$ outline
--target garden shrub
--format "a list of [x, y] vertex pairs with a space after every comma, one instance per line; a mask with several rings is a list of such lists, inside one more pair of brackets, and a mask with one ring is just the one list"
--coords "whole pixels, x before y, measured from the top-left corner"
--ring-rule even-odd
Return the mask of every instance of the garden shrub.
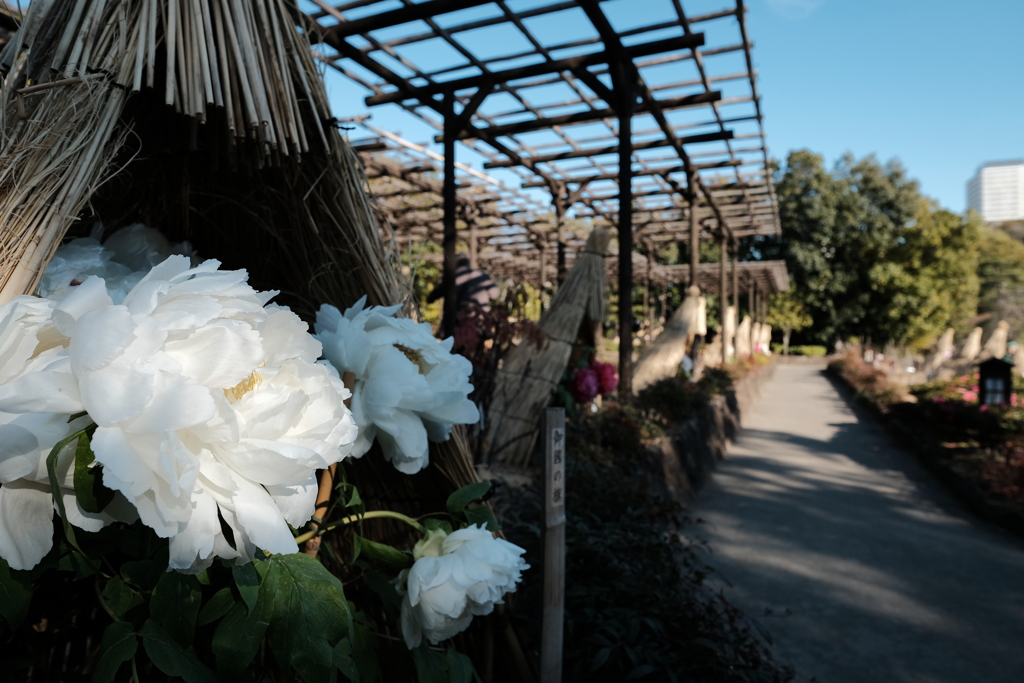
[[[607, 403], [601, 412], [569, 426], [571, 456], [567, 462], [566, 593], [566, 631], [564, 647], [564, 680], [597, 683], [626, 681], [690, 681], [694, 683], [741, 681], [772, 683], [788, 680], [789, 674], [772, 661], [768, 632], [704, 583], [714, 570], [704, 562], [705, 547], [689, 540], [680, 531], [687, 521], [681, 504], [652, 493], [648, 445], [662, 430], [648, 419], [646, 411]], [[518, 496], [515, 512], [504, 512], [504, 528], [511, 541], [527, 548], [528, 556], [539, 557], [542, 525], [538, 496]], [[527, 589], [519, 597], [519, 607], [532, 611], [535, 622], [540, 614], [539, 567], [535, 567], [536, 579], [526, 578]]]

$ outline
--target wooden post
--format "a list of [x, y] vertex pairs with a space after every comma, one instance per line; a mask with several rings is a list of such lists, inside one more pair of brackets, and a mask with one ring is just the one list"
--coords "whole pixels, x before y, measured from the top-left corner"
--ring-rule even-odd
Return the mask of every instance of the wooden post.
[[632, 398], [633, 313], [632, 308], [633, 275], [632, 268], [633, 228], [632, 159], [632, 118], [636, 102], [636, 82], [626, 82], [626, 76], [621, 76], [616, 85], [617, 89], [624, 91], [618, 106], [619, 144], [618, 177], [619, 193], [618, 197], [619, 291], [619, 400], [627, 404]]
[[697, 176], [696, 171], [691, 171], [688, 175], [688, 191], [690, 206], [690, 237], [689, 241], [690, 251], [690, 261], [689, 286], [699, 286], [698, 277], [698, 272], [700, 256], [700, 227], [697, 212]]
[[441, 333], [442, 338], [450, 336], [454, 330], [458, 314], [456, 295], [457, 289], [455, 282], [457, 261], [456, 250], [456, 213], [455, 140], [459, 131], [459, 123], [454, 111], [455, 94], [450, 88], [445, 94], [444, 141], [444, 157], [442, 195], [443, 209], [443, 244], [444, 260], [442, 281], [445, 285]]
[[727, 280], [728, 246], [723, 225], [720, 240], [720, 281], [719, 296], [720, 318], [720, 342], [722, 358], [722, 367], [726, 366], [728, 359], [728, 347], [726, 337], [726, 324], [728, 303]]
[[735, 323], [739, 324], [739, 293], [738, 270], [737, 264], [738, 260], [738, 239], [732, 240], [732, 251], [731, 274], [732, 282], [731, 286], [732, 300], [732, 304], [735, 309], [737, 318]]
[[562, 660], [564, 617], [565, 531], [565, 505], [565, 408], [545, 408], [542, 432], [545, 440], [545, 512], [544, 585], [540, 683], [560, 683], [562, 676]]

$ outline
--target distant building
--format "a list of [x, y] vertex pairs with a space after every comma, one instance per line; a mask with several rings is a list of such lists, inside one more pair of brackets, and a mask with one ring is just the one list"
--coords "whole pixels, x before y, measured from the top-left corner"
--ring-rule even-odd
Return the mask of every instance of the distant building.
[[969, 180], [967, 187], [968, 207], [978, 212], [986, 222], [994, 223], [1024, 219], [1024, 159], [1011, 161], [991, 162], [981, 166], [975, 176]]

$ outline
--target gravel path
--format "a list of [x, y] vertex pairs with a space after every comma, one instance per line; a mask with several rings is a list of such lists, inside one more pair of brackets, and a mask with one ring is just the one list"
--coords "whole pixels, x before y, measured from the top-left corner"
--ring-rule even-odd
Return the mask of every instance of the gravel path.
[[795, 667], [797, 681], [827, 683], [1024, 683], [1024, 541], [973, 518], [892, 441], [875, 420], [841, 396], [819, 366], [780, 365], [751, 412], [743, 417], [744, 429], [694, 507], [693, 514], [707, 522], [702, 531], [712, 550], [711, 564], [718, 569], [726, 596], [773, 632], [776, 656]]

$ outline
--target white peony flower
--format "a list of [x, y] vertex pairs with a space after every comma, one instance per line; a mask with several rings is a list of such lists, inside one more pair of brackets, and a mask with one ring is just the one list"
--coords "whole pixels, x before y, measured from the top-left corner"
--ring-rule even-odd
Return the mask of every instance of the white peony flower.
[[429, 441], [447, 441], [453, 424], [474, 424], [479, 418], [478, 409], [467, 397], [473, 390], [470, 380], [472, 366], [466, 358], [451, 352], [453, 340], [436, 341], [429, 324], [393, 317], [399, 306], [365, 308], [366, 296], [343, 314], [333, 306], [325, 305], [317, 312], [316, 336], [323, 344], [325, 358], [341, 373], [352, 372], [356, 378], [351, 406], [360, 433], [352, 455], [362, 456], [377, 438], [385, 456], [400, 471], [412, 475], [427, 466], [429, 455]]
[[[88, 417], [81, 417], [69, 423], [69, 413], [81, 411], [81, 407], [64, 345], [68, 342], [52, 324], [53, 302], [33, 297], [16, 297], [0, 307], [0, 554], [14, 569], [29, 569], [37, 564], [52, 547], [52, 519], [56, 508], [46, 467], [47, 456], [58, 442], [89, 424]], [[68, 521], [80, 528], [95, 532], [116, 518], [110, 513], [119, 513], [117, 519], [130, 520], [133, 514], [122, 499], [99, 514], [86, 512], [79, 504], [73, 488], [74, 444], [70, 444], [58, 457], [56, 468]], [[62, 410], [60, 414], [45, 411], [49, 409]]]
[[150, 269], [174, 254], [193, 256], [193, 251], [189, 243], [172, 244], [158, 231], [138, 223], [117, 231], [101, 244], [102, 225], [97, 223], [90, 237], [74, 239], [58, 248], [45, 269], [38, 289], [41, 296], [60, 301], [92, 274], [104, 280], [109, 295], [115, 304], [120, 304], [128, 293], [146, 274]]
[[411, 568], [403, 571], [398, 578], [399, 592], [404, 595], [401, 611], [401, 625], [404, 638], [409, 650], [419, 646], [424, 636], [434, 645], [463, 631], [468, 627], [474, 615], [485, 615], [492, 612], [495, 604], [501, 604], [504, 594], [514, 591], [523, 571], [529, 568], [521, 556], [525, 550], [502, 539], [497, 539], [482, 526], [470, 526], [447, 535], [441, 530], [430, 530], [414, 549], [415, 562]]
[[[221, 271], [213, 260], [194, 268], [185, 256], [172, 256], [146, 274], [118, 305], [114, 305], [103, 279], [92, 275], [70, 289], [59, 303], [45, 302], [31, 309], [25, 301], [18, 321], [0, 324], [23, 331], [9, 342], [0, 331], [0, 358], [10, 357], [25, 370], [0, 386], [0, 410], [15, 416], [7, 422], [31, 432], [28, 413], [52, 414], [85, 411], [97, 426], [91, 446], [103, 471], [103, 483], [129, 501], [145, 524], [170, 541], [172, 568], [198, 572], [218, 556], [247, 562], [257, 547], [282, 554], [297, 549], [289, 525], [300, 526], [313, 514], [316, 492], [315, 471], [337, 462], [350, 452], [357, 430], [344, 401], [349, 393], [328, 368], [315, 363], [322, 349], [295, 314], [283, 308], [265, 305], [274, 292], [259, 293], [246, 284], [246, 271]], [[36, 433], [42, 458], [62, 436]], [[17, 482], [34, 481], [23, 464]], [[22, 337], [37, 326], [35, 347]], [[39, 552], [22, 553], [30, 562]]]

